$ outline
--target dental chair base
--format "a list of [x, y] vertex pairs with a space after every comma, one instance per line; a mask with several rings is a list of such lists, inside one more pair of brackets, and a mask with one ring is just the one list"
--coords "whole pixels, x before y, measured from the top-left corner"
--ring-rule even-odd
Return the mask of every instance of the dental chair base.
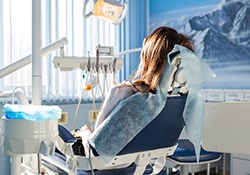
[[[173, 147], [147, 151], [143, 152], [125, 155], [116, 156], [112, 161], [107, 164], [104, 163], [100, 157], [91, 157], [92, 167], [106, 167], [104, 166], [110, 167], [123, 164], [132, 163], [129, 167], [118, 169], [97, 170], [94, 171], [96, 175], [100, 174], [101, 175], [117, 175], [117, 173], [120, 175], [135, 174], [133, 175], [151, 174], [159, 174], [164, 166], [166, 159], [165, 157], [173, 154], [173, 153], [177, 146], [173, 146]], [[65, 156], [57, 154], [56, 159], [51, 157], [52, 156], [47, 157], [43, 157], [43, 165], [44, 165], [51, 170], [47, 170], [53, 172], [60, 172], [60, 174], [68, 174], [68, 166], [72, 166]], [[78, 175], [92, 175], [91, 169], [89, 161], [89, 158], [81, 156], [73, 156], [78, 163], [77, 167], [79, 170], [75, 173]], [[152, 162], [151, 160], [155, 158], [157, 159]], [[150, 162], [153, 164], [149, 166]], [[66, 160], [66, 165], [65, 163]]]

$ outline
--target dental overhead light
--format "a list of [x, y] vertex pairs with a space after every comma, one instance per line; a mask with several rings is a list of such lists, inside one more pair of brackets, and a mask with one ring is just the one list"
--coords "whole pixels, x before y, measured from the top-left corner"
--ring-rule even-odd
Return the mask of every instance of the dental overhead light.
[[86, 0], [83, 7], [83, 17], [86, 19], [92, 15], [93, 15], [99, 19], [106, 21], [108, 21], [116, 25], [120, 24], [125, 17], [127, 13], [128, 8], [128, 4], [126, 3], [122, 4], [121, 2], [114, 0], [93, 0], [95, 4], [93, 10], [86, 14], [86, 8], [90, 0]]

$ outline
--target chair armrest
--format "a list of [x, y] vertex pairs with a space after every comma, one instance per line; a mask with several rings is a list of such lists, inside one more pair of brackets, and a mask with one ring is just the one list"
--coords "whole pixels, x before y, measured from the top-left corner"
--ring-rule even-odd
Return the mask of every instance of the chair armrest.
[[58, 124], [58, 129], [59, 135], [65, 143], [73, 143], [77, 141], [77, 140], [68, 129], [64, 126], [60, 124]]

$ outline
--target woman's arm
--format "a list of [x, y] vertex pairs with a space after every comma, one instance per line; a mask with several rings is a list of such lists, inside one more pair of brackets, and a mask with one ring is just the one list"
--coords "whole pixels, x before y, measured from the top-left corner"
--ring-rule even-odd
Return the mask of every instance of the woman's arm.
[[[127, 98], [133, 94], [132, 90], [132, 86], [128, 84], [125, 84], [121, 85], [117, 85], [115, 86], [111, 89], [109, 91], [106, 95], [103, 105], [99, 113], [95, 124], [95, 128], [101, 124], [111, 112], [120, 101]], [[82, 143], [84, 147], [85, 151], [85, 154], [88, 158], [89, 154], [89, 149], [88, 138], [90, 134], [91, 134], [93, 129], [87, 125], [84, 125], [80, 130], [80, 135], [82, 139]]]
[[95, 128], [101, 124], [111, 112], [120, 101], [127, 98], [133, 94], [132, 88], [131, 84], [123, 83], [124, 84], [117, 85], [112, 88], [106, 95], [104, 102], [101, 109], [99, 113], [95, 124]]
[[[82, 138], [82, 142], [84, 149], [86, 158], [87, 157], [89, 157], [89, 149], [88, 138], [91, 133], [92, 133], [93, 129], [86, 124], [85, 126], [84, 124], [83, 128], [82, 126], [78, 135]], [[91, 154], [92, 156], [92, 153]]]

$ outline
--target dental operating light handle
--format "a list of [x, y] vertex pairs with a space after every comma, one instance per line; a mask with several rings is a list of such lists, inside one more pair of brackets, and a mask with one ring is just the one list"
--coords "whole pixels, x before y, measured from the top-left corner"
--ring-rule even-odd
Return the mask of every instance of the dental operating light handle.
[[93, 15], [92, 11], [91, 11], [87, 14], [86, 15], [86, 10], [87, 4], [88, 4], [90, 0], [86, 0], [83, 7], [83, 17], [86, 19], [92, 15]]
[[124, 6], [124, 9], [121, 16], [119, 16], [121, 17], [112, 23], [115, 25], [117, 25], [121, 23], [126, 16], [128, 11], [128, 4], [126, 1], [123, 6]]
[[[1, 69], [0, 70], [0, 78], [2, 78], [10, 74], [31, 63], [31, 55], [29, 55], [17, 61]], [[43, 48], [42, 47], [41, 53], [41, 57], [43, 57], [51, 53], [57, 49], [67, 44], [68, 42], [66, 38], [63, 38], [59, 40]]]

